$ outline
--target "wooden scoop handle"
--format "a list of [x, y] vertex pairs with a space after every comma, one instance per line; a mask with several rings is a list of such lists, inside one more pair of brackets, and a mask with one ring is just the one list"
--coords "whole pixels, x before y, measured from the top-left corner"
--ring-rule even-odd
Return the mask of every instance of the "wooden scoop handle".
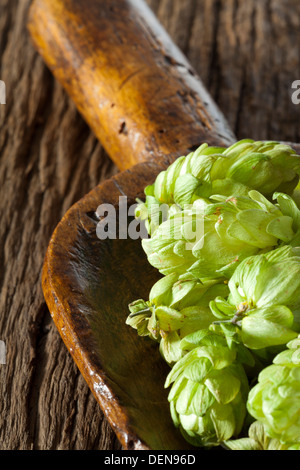
[[204, 142], [214, 145], [230, 145], [235, 139], [225, 119], [185, 57], [175, 45], [143, 0], [34, 0], [30, 10], [28, 27], [34, 43], [47, 65], [75, 103], [79, 111], [119, 169], [124, 170], [142, 161], [186, 153]]

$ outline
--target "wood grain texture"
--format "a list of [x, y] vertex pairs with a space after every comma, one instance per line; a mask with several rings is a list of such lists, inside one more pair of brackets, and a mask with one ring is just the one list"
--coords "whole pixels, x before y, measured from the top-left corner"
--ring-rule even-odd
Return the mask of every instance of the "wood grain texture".
[[[94, 186], [117, 171], [65, 93], [53, 78], [32, 46], [25, 25], [30, 0], [1, 0], [0, 31], [0, 77], [7, 84], [7, 105], [0, 105], [0, 308], [0, 338], [7, 344], [7, 364], [0, 367], [0, 449], [118, 449], [119, 444], [58, 334], [43, 300], [40, 278], [43, 259], [52, 231], [67, 209]], [[267, 138], [299, 142], [299, 119], [300, 107], [291, 104], [291, 81], [300, 78], [299, 40], [300, 6], [296, 0], [270, 0], [261, 2], [237, 0], [152, 0], [148, 3], [179, 46], [186, 54], [239, 137]]]
[[[153, 343], [138, 341], [137, 335], [124, 324], [129, 303], [136, 297], [137, 285], [147, 295], [158, 275], [147, 263], [139, 243], [132, 244], [130, 240], [100, 241], [96, 235], [96, 225], [88, 214], [95, 214], [98, 206], [104, 203], [113, 204], [118, 210], [118, 196], [126, 195], [132, 205], [137, 196], [142, 196], [145, 186], [151, 183], [160, 170], [182, 154], [186, 154], [204, 142], [217, 146], [229, 145], [234, 142], [234, 137], [223, 116], [209, 96], [187, 60], [179, 51], [142, 0], [86, 0], [82, 3], [74, 0], [34, 0], [30, 11], [28, 27], [35, 46], [56, 77], [64, 87], [111, 157], [120, 169], [131, 167], [129, 172], [125, 172], [99, 186], [73, 206], [67, 213], [51, 238], [43, 271], [43, 292], [52, 317], [66, 345], [125, 449], [150, 449], [156, 450], [185, 449], [187, 444], [172, 424], [164, 382], [167, 374], [167, 368], [163, 366], [157, 347]], [[150, 171], [145, 161], [150, 161], [154, 170]]]
[[34, 44], [56, 78], [63, 86], [116, 165], [122, 170], [149, 159], [162, 158], [172, 153], [185, 154], [205, 141], [211, 144], [222, 141], [226, 146], [233, 142], [234, 138], [223, 116], [203, 86], [189, 62], [168, 36], [144, 1], [124, 0], [33, 0], [28, 25]]
[[1, 328], [0, 338], [5, 341], [7, 349], [7, 364], [1, 366], [0, 449], [100, 449], [120, 447], [98, 406], [64, 346], [53, 324], [43, 298], [41, 283], [41, 270], [47, 246], [52, 232], [67, 208], [101, 180], [114, 173], [115, 169], [69, 99], [53, 79], [42, 61], [34, 50], [27, 34], [25, 23], [29, 2], [8, 1], [1, 4], [1, 20], [6, 21], [1, 30], [1, 77], [7, 85], [7, 106], [0, 106], [1, 118], [1, 163], [0, 170], [1, 216], [0, 239]]
[[[134, 203], [137, 196], [142, 198], [145, 185], [154, 180], [158, 171], [167, 167], [167, 162], [159, 165], [157, 161], [138, 164], [129, 170], [122, 172], [100, 184], [70, 208], [57, 227], [50, 241], [43, 270], [43, 291], [52, 317], [65, 344], [119, 439], [125, 450], [182, 450], [191, 448], [174, 427], [171, 419], [167, 397], [168, 391], [163, 387], [169, 368], [160, 355], [157, 344], [148, 338], [140, 338], [133, 329], [124, 324], [128, 313], [128, 304], [137, 297], [148, 298], [151, 286], [162, 276], [149, 265], [139, 239], [135, 240], [121, 238], [101, 240], [97, 237], [97, 208], [102, 204], [110, 204], [114, 207], [119, 221], [119, 197], [126, 195], [129, 208]], [[128, 227], [121, 221], [122, 230]]]

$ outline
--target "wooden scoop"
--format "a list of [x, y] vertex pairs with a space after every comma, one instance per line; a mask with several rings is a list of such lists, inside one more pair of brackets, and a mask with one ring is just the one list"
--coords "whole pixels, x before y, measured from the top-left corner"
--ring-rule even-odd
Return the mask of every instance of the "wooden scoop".
[[153, 182], [157, 174], [177, 157], [186, 154], [204, 142], [213, 145], [230, 145], [235, 139], [223, 116], [206, 91], [187, 60], [176, 47], [142, 0], [34, 0], [31, 8], [28, 27], [35, 45], [54, 75], [63, 85], [76, 104], [79, 110], [118, 167], [124, 171], [95, 188], [68, 211], [57, 227], [50, 241], [43, 270], [43, 287], [45, 298], [54, 321], [67, 347], [125, 449], [188, 449], [189, 447], [171, 421], [164, 382], [169, 369], [158, 353], [158, 345], [149, 339], [138, 337], [135, 330], [125, 325], [129, 303], [139, 298], [147, 299], [151, 287], [160, 276], [148, 263], [139, 239], [98, 239], [96, 232], [98, 220], [95, 213], [100, 204], [111, 203], [118, 213], [120, 196], [128, 196], [128, 207], [139, 197], [143, 197], [144, 187]]

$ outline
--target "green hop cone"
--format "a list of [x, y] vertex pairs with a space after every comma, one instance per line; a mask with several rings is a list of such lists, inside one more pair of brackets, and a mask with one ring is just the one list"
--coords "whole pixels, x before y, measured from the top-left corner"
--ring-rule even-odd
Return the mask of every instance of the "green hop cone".
[[300, 329], [300, 254], [299, 249], [286, 245], [264, 254], [256, 255], [243, 260], [236, 269], [228, 284], [230, 292], [227, 299], [219, 297], [210, 302], [210, 308], [217, 319], [212, 326], [216, 331], [220, 327], [225, 334], [239, 337], [241, 342], [251, 349], [257, 349], [281, 345], [285, 345], [289, 341], [296, 337]]
[[199, 198], [207, 198], [214, 194], [220, 194], [228, 197], [247, 194], [253, 188], [269, 198], [276, 190], [291, 195], [298, 182], [300, 171], [300, 158], [290, 146], [274, 142], [258, 142], [248, 139], [237, 142], [228, 148], [210, 147], [206, 144], [201, 145], [196, 151], [179, 158], [158, 175], [154, 184], [147, 186], [145, 193], [146, 198], [145, 202], [139, 201], [136, 212], [136, 216], [146, 221], [147, 230], [151, 235], [163, 219], [157, 206], [164, 205], [164, 220], [174, 210], [183, 209], [185, 205], [191, 204]]
[[275, 357], [272, 364], [261, 371], [258, 377], [258, 383], [250, 390], [247, 403], [247, 407], [250, 414], [257, 420], [263, 423], [266, 433], [270, 437], [278, 440], [282, 443], [287, 444], [293, 448], [299, 448], [300, 440], [300, 409], [299, 405], [300, 397], [300, 334], [298, 337], [287, 344], [287, 348]]
[[197, 341], [189, 340], [188, 336], [182, 340], [183, 346], [192, 348], [174, 365], [167, 377], [165, 387], [172, 385], [168, 397], [170, 404], [171, 415], [175, 426], [179, 428], [186, 440], [196, 446], [215, 446], [226, 440], [239, 435], [243, 426], [246, 415], [246, 403], [249, 389], [247, 377], [241, 359], [252, 360], [245, 348], [234, 343], [229, 347], [225, 338], [208, 330], [202, 330], [196, 333]]
[[228, 286], [222, 282], [214, 280], [203, 283], [191, 276], [184, 276], [179, 280], [175, 274], [171, 274], [162, 278], [154, 284], [150, 292], [148, 301], [141, 299], [137, 300], [129, 305], [130, 314], [127, 318], [126, 323], [137, 330], [139, 336], [148, 336], [152, 339], [160, 343], [160, 351], [165, 360], [170, 364], [177, 361], [183, 354], [180, 344], [181, 339], [192, 332], [208, 327], [214, 318], [209, 308], [209, 303], [217, 295], [228, 295]]
[[228, 198], [219, 195], [211, 197], [209, 201], [199, 199], [188, 209], [173, 214], [157, 228], [151, 237], [142, 240], [142, 246], [148, 258], [149, 263], [165, 275], [174, 272], [179, 276], [188, 272], [200, 279], [213, 279], [219, 277], [230, 278], [239, 262], [252, 255], [275, 248], [280, 244], [293, 243], [298, 244], [300, 224], [300, 212], [293, 201], [288, 195], [277, 193], [277, 203], [273, 204], [257, 191], [251, 190], [247, 196], [239, 196]]
[[225, 446], [231, 450], [245, 450], [249, 451], [258, 450], [269, 450], [273, 451], [284, 450], [300, 450], [300, 444], [289, 444], [291, 445], [284, 444], [278, 439], [272, 438], [267, 435], [265, 431], [264, 425], [259, 421], [254, 421], [250, 426], [248, 432], [248, 437], [242, 437], [238, 439], [234, 439], [224, 442]]
[[243, 140], [229, 147], [216, 162], [213, 167], [211, 174], [212, 180], [225, 178], [229, 178], [256, 190], [267, 196], [271, 196], [276, 191], [292, 194], [293, 190], [298, 185], [300, 170], [300, 159], [296, 152], [289, 146], [275, 141], [257, 142], [250, 140]]

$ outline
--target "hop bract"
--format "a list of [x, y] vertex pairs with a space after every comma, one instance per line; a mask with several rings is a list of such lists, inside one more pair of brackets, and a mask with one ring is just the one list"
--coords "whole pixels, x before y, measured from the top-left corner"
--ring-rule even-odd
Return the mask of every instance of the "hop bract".
[[188, 209], [172, 214], [167, 220], [160, 224], [151, 237], [142, 240], [142, 245], [150, 263], [163, 274], [169, 274], [174, 272], [180, 275], [188, 272], [201, 279], [213, 279], [217, 277], [230, 277], [241, 260], [252, 255], [275, 248], [281, 244], [292, 243], [298, 244], [300, 224], [300, 212], [291, 198], [284, 194], [275, 194], [279, 203], [273, 204], [257, 191], [252, 190], [245, 196], [235, 196], [228, 199], [224, 196], [213, 196], [207, 202], [200, 198]]
[[289, 146], [275, 141], [257, 142], [248, 139], [238, 142], [227, 149], [215, 163], [212, 169], [211, 176], [212, 180], [230, 178], [258, 191], [265, 195], [271, 195], [276, 191], [291, 194], [298, 183], [300, 171], [299, 157], [293, 149]]
[[219, 326], [228, 334], [235, 332], [246, 346], [253, 349], [257, 349], [284, 344], [296, 337], [300, 329], [300, 258], [299, 248], [294, 248], [287, 245], [264, 254], [252, 256], [242, 261], [235, 271], [228, 284], [230, 293], [227, 299], [219, 297], [210, 303], [210, 308], [219, 321]]
[[263, 142], [247, 139], [238, 142], [228, 148], [218, 147], [210, 147], [206, 144], [201, 145], [196, 151], [179, 158], [164, 171], [159, 174], [154, 184], [149, 186], [145, 189], [146, 201], [139, 204], [136, 215], [147, 221], [147, 226], [149, 233], [153, 232], [162, 220], [157, 210], [157, 206], [163, 204], [169, 207], [175, 206], [182, 209], [186, 204], [191, 204], [199, 198], [207, 198], [214, 194], [220, 194], [228, 197], [247, 194], [249, 190], [254, 189], [270, 198], [275, 191], [291, 194], [298, 183], [300, 171], [300, 158], [290, 146], [275, 142]]
[[139, 335], [144, 336], [148, 336], [160, 343], [160, 351], [165, 360], [169, 363], [177, 362], [184, 353], [180, 347], [180, 340], [187, 335], [194, 331], [209, 327], [214, 318], [209, 308], [209, 303], [217, 295], [228, 295], [228, 286], [222, 282], [214, 280], [203, 283], [191, 276], [185, 276], [179, 280], [175, 274], [171, 274], [162, 278], [154, 284], [150, 292], [148, 302], [141, 299], [131, 303], [129, 306], [130, 314], [127, 319], [126, 323], [136, 329]]
[[258, 450], [268, 450], [275, 451], [282, 450], [300, 450], [300, 444], [286, 444], [282, 443], [279, 439], [272, 438], [266, 434], [264, 425], [259, 421], [254, 421], [250, 426], [248, 432], [248, 437], [242, 437], [237, 439], [230, 440], [223, 444], [231, 450], [245, 450], [249, 451]]
[[[165, 387], [172, 385], [168, 398], [173, 422], [181, 431], [185, 438], [195, 446], [212, 446], [239, 434], [242, 428], [246, 414], [246, 404], [248, 392], [248, 380], [235, 345], [229, 348], [225, 338], [206, 330], [202, 330], [198, 335], [198, 341], [188, 353], [174, 365], [167, 378]], [[188, 345], [189, 341], [182, 340]]]
[[250, 390], [247, 405], [250, 414], [256, 419], [263, 423], [267, 435], [295, 448], [299, 448], [300, 440], [300, 410], [299, 406], [300, 394], [300, 336], [287, 344], [287, 349], [278, 354], [274, 359], [272, 364], [261, 371], [258, 377], [258, 383]]

